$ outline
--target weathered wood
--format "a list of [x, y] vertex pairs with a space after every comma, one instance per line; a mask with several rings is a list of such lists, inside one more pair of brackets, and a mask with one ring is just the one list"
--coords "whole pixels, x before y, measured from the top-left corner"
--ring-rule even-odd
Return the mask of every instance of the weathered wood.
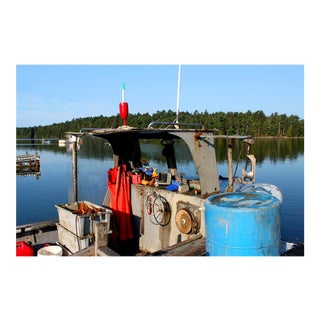
[[205, 238], [201, 235], [199, 235], [189, 240], [174, 245], [167, 248], [166, 249], [157, 251], [151, 254], [151, 255], [156, 256], [204, 256], [206, 253], [206, 247]]
[[16, 162], [35, 161], [39, 161], [40, 160], [40, 156], [36, 154], [34, 155], [24, 154], [26, 155], [22, 155], [16, 156]]
[[102, 247], [97, 250], [97, 255], [100, 256], [119, 256], [119, 254], [115, 252], [115, 251], [108, 247]]
[[103, 247], [98, 248], [95, 253], [95, 247], [94, 245], [90, 245], [90, 246], [79, 251], [71, 255], [72, 256], [118, 256], [120, 255], [110, 248], [105, 246]]
[[16, 166], [17, 170], [19, 170], [25, 168], [31, 168], [31, 167], [35, 168], [39, 168], [40, 166], [40, 156], [37, 154], [32, 155], [26, 154], [24, 155], [16, 156]]
[[108, 223], [106, 222], [100, 222], [94, 221], [94, 227], [95, 241], [94, 245], [95, 249], [95, 254], [97, 257], [97, 250], [102, 247], [107, 246], [108, 234]]
[[73, 186], [73, 196], [74, 194], [73, 202], [77, 202], [78, 200], [78, 164], [77, 151], [78, 147], [77, 143], [77, 139], [76, 137], [76, 141], [73, 142], [72, 153], [72, 168]]
[[91, 245], [86, 248], [82, 249], [75, 253], [69, 256], [94, 256], [95, 254], [94, 249], [94, 245]]

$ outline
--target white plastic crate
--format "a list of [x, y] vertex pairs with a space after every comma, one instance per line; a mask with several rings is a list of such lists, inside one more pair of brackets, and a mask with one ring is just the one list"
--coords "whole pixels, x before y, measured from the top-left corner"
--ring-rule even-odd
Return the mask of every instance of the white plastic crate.
[[81, 237], [76, 235], [59, 224], [57, 224], [58, 236], [58, 242], [62, 245], [66, 247], [71, 253], [75, 253], [82, 249], [86, 248], [90, 245], [92, 244], [90, 239], [89, 236], [83, 236]]
[[[92, 233], [92, 220], [98, 220], [101, 215], [106, 215], [111, 213], [111, 210], [97, 205], [87, 201], [79, 201], [74, 203], [66, 204], [54, 205], [57, 209], [59, 217], [59, 223], [60, 225], [73, 233], [78, 236], [84, 236]], [[79, 209], [80, 204], [84, 204], [92, 208], [101, 210], [97, 213], [84, 214], [74, 213], [74, 212]]]

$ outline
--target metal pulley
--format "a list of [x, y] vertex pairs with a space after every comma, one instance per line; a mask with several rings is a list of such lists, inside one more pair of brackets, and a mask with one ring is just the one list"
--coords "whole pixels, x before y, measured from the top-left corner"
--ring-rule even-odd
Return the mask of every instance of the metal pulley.
[[179, 210], [178, 210], [175, 217], [176, 224], [180, 232], [184, 234], [191, 234], [196, 233], [196, 232], [198, 225], [197, 221], [191, 211], [187, 208], [183, 208]]
[[247, 165], [246, 163], [246, 167], [242, 169], [242, 183], [254, 183], [255, 178], [256, 164], [256, 159], [254, 155], [252, 154], [248, 154], [247, 156], [249, 159], [251, 163], [251, 167], [250, 170], [247, 171]]
[[152, 193], [147, 196], [147, 213], [152, 223], [158, 225], [162, 226], [166, 226], [170, 222], [171, 216], [171, 211], [170, 206], [168, 202], [164, 197], [160, 195], [155, 192]]

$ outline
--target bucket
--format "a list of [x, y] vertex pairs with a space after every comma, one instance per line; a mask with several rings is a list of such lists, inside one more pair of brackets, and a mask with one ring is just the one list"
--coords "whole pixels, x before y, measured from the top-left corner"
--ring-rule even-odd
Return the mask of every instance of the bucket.
[[62, 254], [63, 252], [61, 247], [56, 245], [49, 245], [51, 246], [46, 246], [38, 250], [37, 255], [38, 256], [62, 256]]
[[236, 192], [221, 194], [209, 197], [205, 202], [206, 244], [206, 251], [209, 256], [280, 256], [280, 202], [277, 198], [267, 194], [257, 193], [251, 193]]

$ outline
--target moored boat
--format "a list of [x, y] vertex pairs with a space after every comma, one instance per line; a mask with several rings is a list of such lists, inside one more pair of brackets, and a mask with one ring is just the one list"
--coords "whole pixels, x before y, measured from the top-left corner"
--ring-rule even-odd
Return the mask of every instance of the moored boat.
[[[283, 195], [277, 186], [266, 183], [256, 183], [256, 160], [250, 149], [254, 141], [253, 136], [219, 135], [215, 129], [209, 130], [198, 123], [160, 122], [151, 122], [147, 128], [136, 128], [127, 126], [128, 104], [122, 100], [120, 104], [120, 115], [124, 124], [117, 128], [86, 128], [76, 132], [66, 132], [66, 141], [72, 152], [74, 200], [67, 204], [56, 204], [60, 219], [51, 225], [52, 229], [47, 233], [32, 226], [30, 231], [23, 227], [16, 240], [30, 242], [33, 246], [60, 245], [65, 256], [113, 256], [117, 255], [130, 256], [160, 256], [253, 255], [280, 255], [294, 248], [295, 244], [281, 242], [280, 209]], [[102, 204], [93, 204], [83, 199], [78, 199], [77, 184], [77, 149], [85, 136], [91, 136], [97, 139], [103, 139], [112, 147], [114, 164], [112, 168], [108, 168], [107, 184], [108, 188]], [[152, 158], [142, 146], [145, 141], [157, 141], [168, 168], [160, 171], [152, 166]], [[228, 142], [227, 158], [228, 162], [228, 178], [219, 175], [216, 157], [217, 140], [224, 139]], [[182, 143], [191, 155], [197, 175], [192, 177], [178, 168], [176, 158]], [[247, 161], [239, 177], [233, 173], [233, 146], [236, 140], [243, 145], [246, 152], [242, 155]], [[37, 238], [34, 234], [50, 235], [55, 238]], [[215, 219], [213, 226], [208, 227], [210, 219]], [[32, 232], [25, 236], [26, 231]]]
[[[280, 203], [282, 199], [281, 191], [275, 186], [268, 184], [254, 184], [255, 168], [254, 157], [250, 154], [249, 158], [251, 166], [249, 171], [243, 170], [241, 177], [221, 177], [218, 172], [215, 154], [216, 139], [226, 139], [230, 142], [228, 151], [229, 157], [232, 156], [232, 141], [239, 140], [249, 150], [253, 141], [251, 136], [218, 136], [214, 130], [207, 130], [200, 125], [196, 128], [189, 128], [187, 124], [180, 124], [176, 129], [176, 123], [153, 123], [148, 128], [142, 129], [132, 128], [126, 125], [115, 129], [87, 129], [80, 132], [70, 132], [65, 135], [73, 141], [73, 152], [77, 149], [82, 138], [88, 135], [104, 139], [111, 145], [114, 156], [114, 167], [108, 170], [108, 190], [101, 206], [105, 210], [109, 220], [102, 219], [97, 215], [86, 216], [83, 212], [80, 217], [90, 220], [91, 225], [85, 234], [79, 234], [68, 225], [61, 225], [61, 219], [51, 224], [50, 231], [54, 238], [45, 238], [46, 233], [42, 224], [42, 232], [36, 231], [35, 225], [30, 226], [17, 234], [17, 240], [30, 241], [39, 248], [45, 244], [58, 244], [64, 249], [64, 255], [176, 255], [193, 255], [202, 256], [207, 255], [206, 243], [205, 204], [211, 196], [236, 192], [265, 194], [277, 198]], [[162, 153], [166, 160], [168, 167], [165, 172], [158, 172], [150, 163], [141, 161], [142, 154], [141, 143], [149, 139], [153, 141], [158, 139], [163, 149]], [[181, 173], [177, 167], [175, 155], [179, 150], [175, 149], [178, 140], [186, 144], [193, 158], [198, 177], [189, 177]], [[79, 214], [70, 209], [72, 205], [76, 206], [84, 202], [76, 198], [73, 204], [57, 205], [59, 210], [63, 207], [74, 221]], [[279, 254], [293, 248], [293, 245], [281, 243], [280, 238], [276, 236], [274, 245], [279, 246]], [[108, 226], [98, 232], [94, 228], [93, 221], [99, 229], [104, 223]], [[22, 233], [29, 231], [27, 238], [22, 238]], [[260, 228], [273, 228], [273, 225], [264, 225]], [[36, 239], [35, 233], [41, 234], [42, 239]], [[75, 241], [81, 245], [70, 245]], [[280, 226], [275, 229], [279, 234]], [[96, 242], [101, 243], [97, 247]]]

